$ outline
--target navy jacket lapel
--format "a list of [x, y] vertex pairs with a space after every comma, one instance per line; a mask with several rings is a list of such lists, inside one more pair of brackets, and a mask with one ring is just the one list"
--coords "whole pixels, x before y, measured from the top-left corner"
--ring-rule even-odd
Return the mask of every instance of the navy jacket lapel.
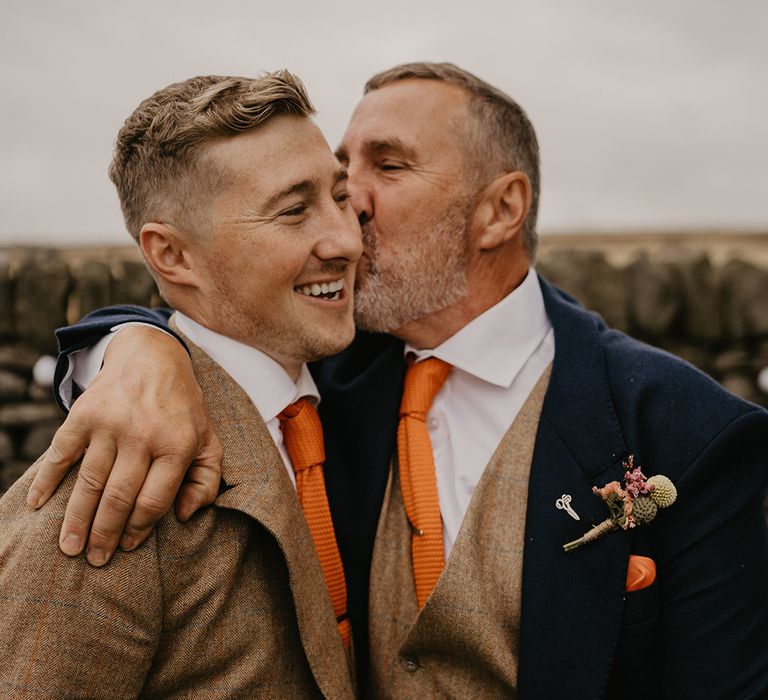
[[399, 407], [405, 368], [402, 342], [386, 335], [358, 332], [353, 345], [338, 355], [310, 366], [322, 396], [319, 411], [323, 424], [326, 452], [325, 473], [326, 489], [346, 578], [348, 610], [354, 635], [361, 693], [365, 697], [364, 684], [367, 678], [369, 584], [373, 545], [388, 477], [391, 457], [394, 451]]
[[[609, 392], [603, 354], [599, 341], [600, 321], [541, 280], [547, 311], [555, 332], [555, 355], [551, 380], [544, 403], [532, 465], [527, 510], [522, 599], [519, 689], [520, 698], [573, 697], [576, 688], [593, 688], [595, 698], [603, 697], [620, 628], [630, 539], [626, 532], [616, 532], [567, 555], [561, 545], [578, 537], [609, 515], [606, 507], [590, 488], [623, 478], [622, 462], [628, 453]], [[568, 493], [579, 521], [556, 507], [556, 500]]]

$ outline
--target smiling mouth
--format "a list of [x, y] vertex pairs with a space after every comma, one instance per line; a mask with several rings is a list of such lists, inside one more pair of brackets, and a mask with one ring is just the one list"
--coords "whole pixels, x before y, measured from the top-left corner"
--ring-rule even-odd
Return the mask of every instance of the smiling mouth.
[[334, 301], [341, 299], [344, 287], [344, 279], [326, 283], [316, 283], [294, 287], [294, 291], [305, 296], [314, 298]]

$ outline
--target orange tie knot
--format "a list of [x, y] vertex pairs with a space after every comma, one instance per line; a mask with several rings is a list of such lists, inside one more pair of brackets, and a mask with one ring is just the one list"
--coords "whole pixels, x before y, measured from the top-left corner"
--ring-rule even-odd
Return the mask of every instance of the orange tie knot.
[[435, 357], [431, 357], [422, 361], [410, 363], [406, 374], [400, 410], [400, 416], [407, 416], [424, 421], [436, 395], [445, 382], [452, 369], [451, 365]]
[[288, 406], [278, 415], [284, 438], [284, 442], [295, 472], [299, 472], [308, 469], [313, 466], [322, 465], [325, 459], [322, 425], [317, 410], [311, 401], [306, 398], [302, 398]]

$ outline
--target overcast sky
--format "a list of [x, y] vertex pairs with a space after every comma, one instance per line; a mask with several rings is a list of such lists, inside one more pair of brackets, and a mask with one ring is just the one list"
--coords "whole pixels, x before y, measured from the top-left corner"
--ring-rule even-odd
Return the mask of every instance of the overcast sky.
[[764, 0], [509, 0], [425, 0], [273, 2], [254, 0], [131, 0], [0, 0], [0, 245], [26, 243], [128, 243], [116, 198], [106, 172], [116, 131], [139, 102], [160, 87], [202, 73], [249, 75], [285, 67], [303, 77], [319, 111], [318, 122], [335, 147], [367, 77], [379, 70], [411, 60], [451, 60], [505, 90], [524, 106], [538, 131], [542, 150], [543, 188], [540, 221], [542, 231], [708, 228], [768, 229], [768, 3]]

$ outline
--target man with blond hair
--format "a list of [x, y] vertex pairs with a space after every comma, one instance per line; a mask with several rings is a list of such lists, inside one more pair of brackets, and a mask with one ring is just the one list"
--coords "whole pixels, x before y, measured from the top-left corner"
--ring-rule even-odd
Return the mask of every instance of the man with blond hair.
[[[359, 227], [347, 198], [346, 174], [311, 119], [313, 108], [301, 82], [285, 70], [256, 79], [202, 76], [169, 86], [142, 102], [120, 130], [110, 172], [119, 194], [125, 220], [166, 300], [178, 310], [170, 324], [188, 348], [199, 391], [189, 377], [174, 376], [175, 388], [204, 401], [222, 445], [210, 434], [204, 451], [194, 450], [198, 471], [221, 461], [223, 484], [212, 506], [185, 524], [167, 514], [138, 554], [119, 553], [107, 567], [95, 568], [59, 552], [54, 542], [77, 477], [75, 470], [44, 509], [29, 511], [24, 498], [37, 469], [31, 469], [0, 501], [0, 694], [4, 697], [87, 698], [176, 697], [354, 698], [344, 579], [322, 480], [322, 436], [314, 407], [318, 394], [305, 363], [340, 351], [353, 339], [351, 287], [361, 248]], [[185, 421], [161, 409], [166, 431], [184, 438]], [[95, 444], [83, 460], [81, 472], [106, 455]]]
[[[768, 551], [762, 501], [766, 485], [767, 413], [730, 395], [692, 367], [614, 331], [534, 273], [539, 174], [536, 134], [522, 109], [508, 96], [455, 65], [422, 63], [399, 66], [371, 78], [336, 153], [349, 170], [351, 202], [362, 226], [365, 249], [356, 286], [357, 339], [345, 352], [312, 368], [324, 399], [320, 405], [329, 453], [325, 480], [347, 578], [357, 657], [373, 697], [669, 698], [755, 698], [768, 696]], [[95, 386], [79, 399], [43, 464], [31, 501], [39, 505], [84, 445], [116, 444], [118, 457], [110, 477], [111, 453], [93, 462], [63, 529], [62, 547], [103, 564], [129, 520], [122, 546], [133, 549], [172, 500], [174, 489], [158, 487], [157, 479], [180, 479], [190, 452], [205, 453], [206, 430], [182, 452], [156, 430], [155, 394], [188, 424], [207, 423], [197, 403], [168, 385], [167, 370], [189, 374], [184, 351], [151, 328], [119, 331]], [[624, 518], [626, 526], [569, 553], [563, 548], [610, 513], [591, 488], [623, 481], [629, 465], [672, 479], [679, 498], [649, 523]], [[97, 314], [85, 325], [60, 334], [66, 348], [76, 350], [92, 342], [122, 317], [163, 325], [162, 315], [124, 310]], [[182, 514], [211, 498], [218, 482], [215, 469], [203, 469], [178, 503]], [[118, 486], [132, 485], [122, 507], [100, 508], [89, 535], [88, 527], [104, 484], [106, 500]], [[629, 485], [648, 493], [644, 478], [633, 471]], [[145, 343], [163, 346], [150, 358]]]

